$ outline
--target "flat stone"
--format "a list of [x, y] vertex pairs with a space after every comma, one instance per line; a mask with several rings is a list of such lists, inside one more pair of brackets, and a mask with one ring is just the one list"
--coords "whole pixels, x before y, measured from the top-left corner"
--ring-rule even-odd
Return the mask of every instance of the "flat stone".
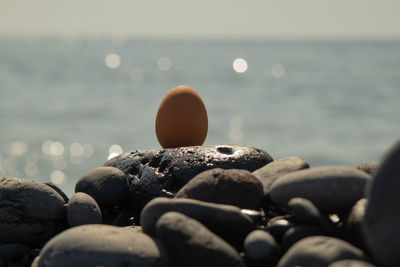
[[67, 216], [68, 224], [72, 227], [85, 224], [102, 224], [102, 215], [99, 207], [97, 203], [91, 196], [87, 194], [82, 192], [78, 192], [71, 196], [67, 206]]
[[368, 187], [366, 191], [366, 197], [368, 200], [362, 225], [366, 244], [374, 258], [384, 266], [400, 266], [400, 226], [400, 193], [400, 141], [398, 141], [386, 155], [372, 182]]
[[363, 162], [356, 165], [353, 167], [359, 170], [363, 171], [372, 176], [374, 176], [380, 165], [380, 163], [375, 161], [372, 161], [368, 162]]
[[157, 223], [156, 228], [157, 236], [164, 246], [171, 258], [173, 266], [190, 266], [194, 267], [213, 266], [246, 266], [237, 251], [222, 239], [209, 230], [199, 222], [180, 213], [176, 212], [167, 212], [161, 216]]
[[174, 211], [179, 212], [200, 222], [216, 234], [236, 247], [242, 246], [244, 239], [254, 228], [252, 220], [237, 207], [229, 205], [217, 204], [189, 199], [179, 199], [157, 198], [149, 202], [144, 208], [141, 213], [140, 222], [144, 233], [155, 236], [155, 227], [158, 220], [163, 214], [169, 211]]
[[125, 228], [107, 225], [94, 224], [92, 225], [84, 225], [71, 228], [61, 233], [50, 240], [43, 248], [40, 253], [37, 266], [43, 266], [50, 267], [55, 266], [59, 267], [78, 266], [142, 266], [146, 267], [161, 266], [168, 266], [168, 260], [158, 247], [155, 241], [145, 234], [125, 229]]
[[237, 206], [244, 209], [258, 209], [263, 198], [263, 192], [262, 183], [247, 170], [233, 169], [226, 170], [219, 168], [209, 170], [205, 171], [197, 175], [192, 179], [176, 193], [175, 198], [189, 198], [209, 202]]
[[256, 177], [260, 179], [263, 185], [263, 189], [265, 197], [269, 198], [270, 188], [273, 182], [281, 176], [292, 172], [304, 169], [308, 169], [310, 167], [308, 163], [304, 160], [300, 158], [295, 156], [290, 156], [292, 157], [287, 157], [278, 159], [271, 162], [261, 168], [255, 170], [252, 174]]
[[339, 260], [341, 261], [336, 261], [328, 265], [330, 266], [327, 267], [376, 267], [376, 266], [366, 261], [360, 260]]
[[64, 201], [62, 197], [55, 190], [43, 183], [17, 178], [0, 178], [0, 244], [13, 243], [24, 243], [32, 245], [38, 244], [47, 240], [66, 227]]
[[262, 230], [254, 230], [247, 236], [244, 242], [244, 249], [246, 257], [246, 261], [253, 264], [268, 266], [273, 266], [279, 258], [279, 248], [273, 236], [267, 232]]
[[215, 146], [201, 146], [185, 147], [156, 150], [147, 150], [135, 151], [118, 156], [106, 162], [103, 166], [110, 166], [118, 168], [128, 175], [128, 179], [130, 195], [135, 208], [140, 211], [148, 201], [156, 197], [173, 197], [177, 191], [181, 188], [195, 176], [203, 171], [215, 168], [230, 169], [244, 169], [251, 172], [274, 160], [264, 151], [254, 147], [235, 145], [217, 145]]
[[120, 204], [124, 204], [128, 198], [128, 194], [127, 177], [122, 171], [117, 168], [109, 167], [100, 167], [90, 171], [81, 177], [78, 181], [75, 186], [75, 192], [83, 192], [88, 194], [94, 198], [100, 207], [102, 209], [112, 207]]
[[276, 267], [291, 267], [296, 266], [319, 267], [329, 266], [329, 264], [342, 259], [365, 259], [365, 255], [361, 250], [342, 240], [336, 238], [324, 236], [311, 236], [313, 237], [308, 237], [301, 240], [292, 246], [283, 256]]
[[339, 166], [326, 166], [302, 170], [290, 173], [280, 177], [271, 185], [271, 199], [275, 202], [282, 205], [286, 205], [291, 198], [298, 197], [304, 198], [309, 200], [315, 204], [321, 212], [329, 214], [336, 213], [347, 213], [356, 202], [363, 197], [366, 183], [371, 180], [371, 176], [355, 168]]

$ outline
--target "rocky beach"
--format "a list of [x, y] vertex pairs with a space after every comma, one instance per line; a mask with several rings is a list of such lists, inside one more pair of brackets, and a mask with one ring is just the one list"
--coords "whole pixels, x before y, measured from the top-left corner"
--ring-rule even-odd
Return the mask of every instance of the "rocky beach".
[[296, 156], [274, 159], [266, 152], [258, 148], [240, 145], [197, 146], [134, 151], [116, 156], [97, 168], [82, 175], [75, 185], [75, 193], [69, 197], [53, 184], [8, 177], [0, 178], [0, 266], [229, 266], [332, 266], [400, 266], [399, 224], [400, 220], [399, 205], [400, 141], [390, 148], [381, 162], [364, 162], [354, 166], [328, 166], [312, 167], [306, 160]]

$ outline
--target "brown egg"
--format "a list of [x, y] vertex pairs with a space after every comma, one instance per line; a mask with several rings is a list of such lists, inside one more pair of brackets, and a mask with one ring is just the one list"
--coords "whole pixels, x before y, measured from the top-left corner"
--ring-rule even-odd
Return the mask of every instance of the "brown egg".
[[185, 146], [197, 146], [202, 145], [206, 137], [208, 129], [208, 121], [207, 114], [204, 103], [198, 93], [193, 89], [187, 86], [178, 86], [171, 90], [165, 95], [160, 104], [157, 113], [155, 127], [157, 139], [163, 148], [169, 148]]

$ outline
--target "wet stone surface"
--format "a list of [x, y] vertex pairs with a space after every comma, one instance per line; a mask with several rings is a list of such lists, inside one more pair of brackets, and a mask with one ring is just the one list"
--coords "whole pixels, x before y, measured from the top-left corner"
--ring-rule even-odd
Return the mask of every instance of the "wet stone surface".
[[129, 192], [136, 209], [141, 209], [147, 202], [156, 197], [174, 197], [175, 193], [195, 176], [202, 172], [213, 168], [232, 169], [244, 169], [251, 172], [273, 161], [272, 157], [266, 152], [255, 147], [235, 145], [217, 145], [215, 146], [203, 146], [185, 147], [157, 150], [149, 150], [135, 151], [118, 156], [106, 162], [103, 166], [110, 166], [118, 168], [124, 172], [128, 177]]

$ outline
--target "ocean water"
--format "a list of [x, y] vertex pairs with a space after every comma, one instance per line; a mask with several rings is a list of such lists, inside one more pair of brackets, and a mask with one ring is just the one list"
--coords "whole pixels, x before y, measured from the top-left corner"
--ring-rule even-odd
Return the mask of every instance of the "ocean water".
[[73, 186], [82, 174], [103, 164], [112, 153], [119, 153], [137, 149], [155, 149], [160, 147], [155, 136], [154, 125], [158, 105], [165, 94], [176, 85], [186, 84], [198, 91], [206, 105], [209, 121], [209, 130], [205, 145], [236, 143], [255, 146], [265, 150], [275, 158], [295, 155], [306, 159], [312, 166], [329, 165], [352, 165], [365, 161], [380, 160], [389, 147], [400, 138], [400, 42], [352, 42], [348, 41], [322, 42], [275, 41], [147, 40], [122, 39], [106, 40], [77, 39], [73, 40], [51, 39], [4, 39], [0, 40], [0, 176], [18, 177], [57, 183], [69, 196], [73, 191]]

